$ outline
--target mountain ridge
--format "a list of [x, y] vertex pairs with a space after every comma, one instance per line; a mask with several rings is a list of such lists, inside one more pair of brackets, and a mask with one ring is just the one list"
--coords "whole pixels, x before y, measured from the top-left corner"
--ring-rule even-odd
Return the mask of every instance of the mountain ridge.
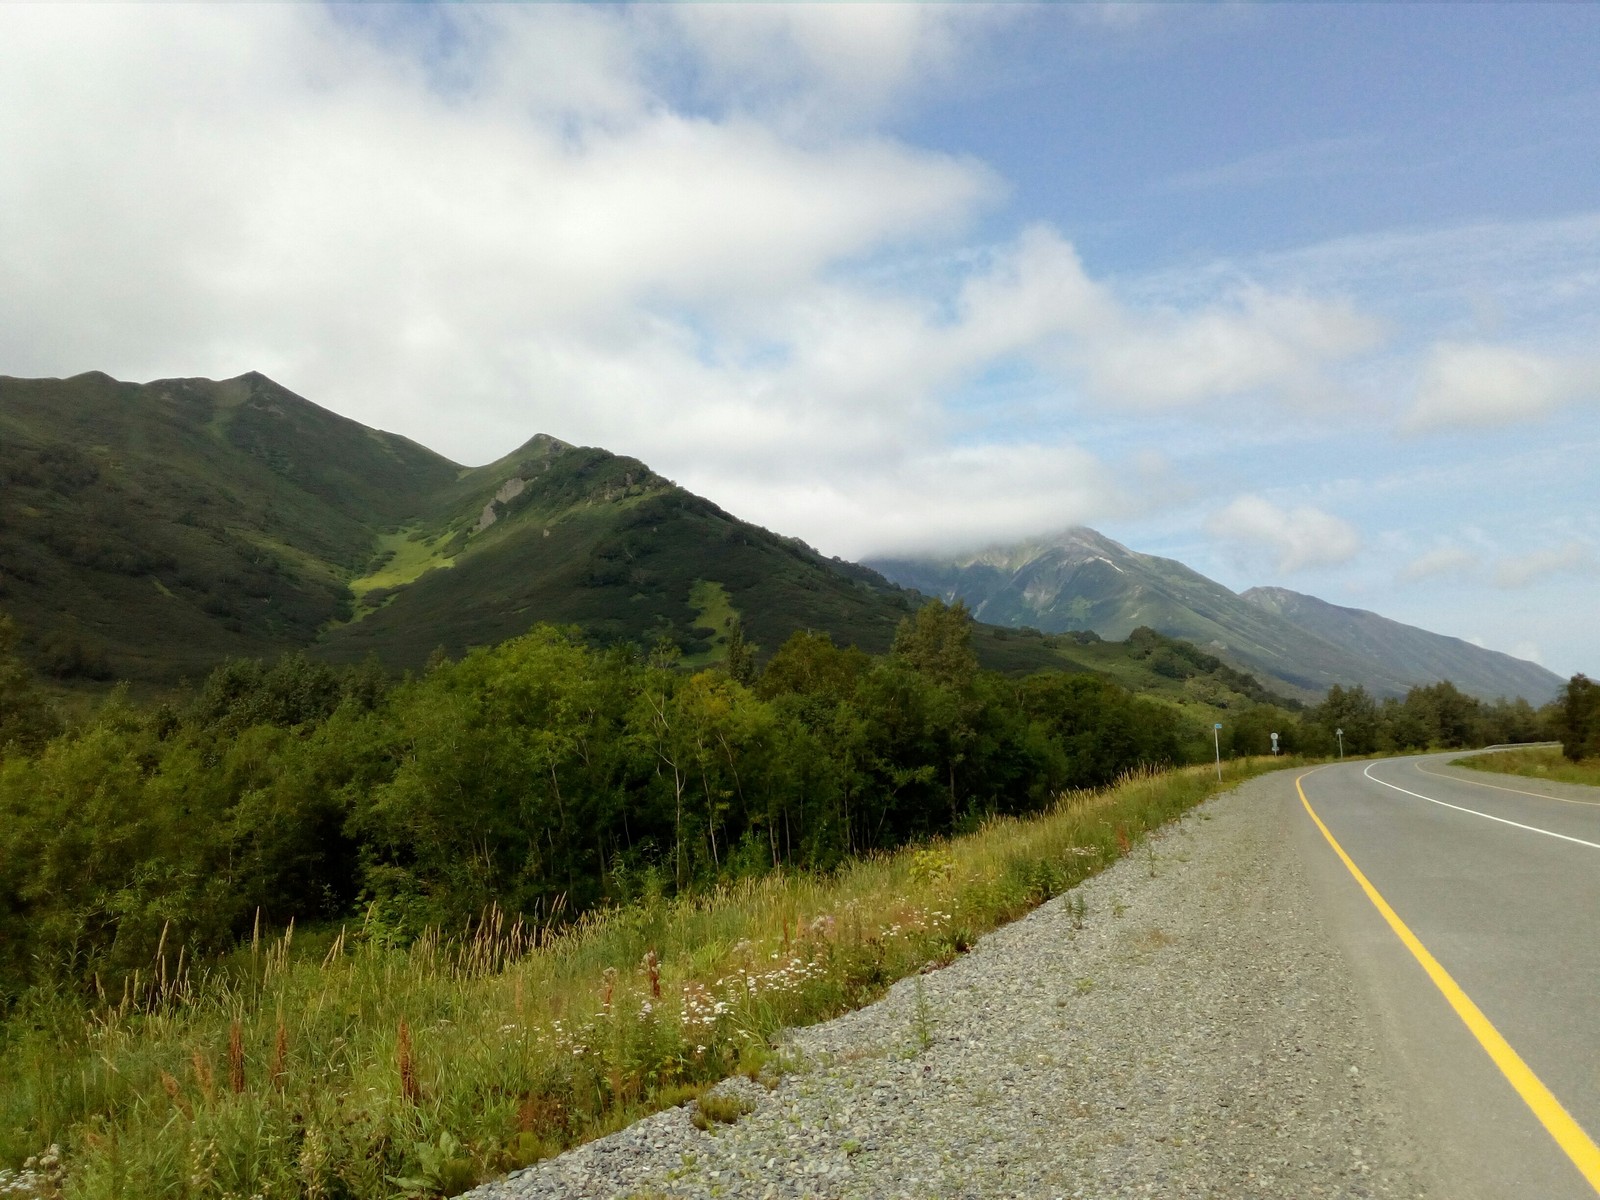
[[1089, 629], [1106, 638], [1121, 638], [1140, 625], [1189, 641], [1243, 669], [1275, 680], [1307, 699], [1334, 685], [1363, 686], [1380, 695], [1402, 695], [1413, 685], [1438, 681], [1441, 662], [1459, 663], [1470, 682], [1454, 681], [1486, 699], [1531, 688], [1538, 703], [1554, 695], [1560, 678], [1538, 667], [1463, 643], [1453, 655], [1444, 655], [1424, 638], [1443, 638], [1411, 626], [1422, 639], [1401, 637], [1385, 627], [1388, 643], [1378, 653], [1362, 646], [1380, 636], [1371, 630], [1358, 637], [1348, 621], [1291, 619], [1268, 603], [1252, 602], [1176, 560], [1134, 551], [1097, 531], [1077, 525], [1048, 536], [945, 557], [869, 558], [866, 563], [897, 583], [949, 600], [963, 599], [980, 619], [1009, 626], [1033, 626], [1050, 633]]
[[[203, 674], [222, 660], [302, 651], [340, 662], [376, 655], [392, 668], [419, 669], [439, 648], [452, 655], [522, 633], [537, 621], [576, 626], [593, 643], [670, 641], [693, 667], [723, 656], [736, 618], [747, 640], [771, 653], [796, 630], [818, 630], [872, 652], [887, 650], [902, 618], [927, 596], [967, 599], [980, 623], [974, 641], [985, 666], [1016, 673], [1045, 668], [1093, 672], [1189, 705], [1309, 699], [1352, 673], [1349, 655], [1323, 638], [1240, 598], [1176, 561], [1141, 555], [1087, 528], [1007, 548], [996, 547], [908, 582], [866, 565], [826, 557], [803, 542], [745, 522], [632, 458], [539, 433], [494, 462], [467, 468], [409, 439], [339, 416], [254, 371], [228, 379], [168, 378], [137, 385], [97, 372], [41, 381], [0, 376], [0, 605], [17, 619], [30, 660], [64, 684], [126, 678], [164, 687]], [[971, 598], [952, 584], [964, 568], [985, 575], [992, 594]], [[1021, 618], [1061, 602], [1071, 610], [1046, 629]], [[1149, 639], [1163, 633], [1195, 643], [1199, 652], [1167, 653]], [[1136, 645], [1122, 644], [1141, 626], [1156, 631]]]
[[1488, 699], [1516, 695], [1537, 699], [1541, 693], [1553, 694], [1562, 682], [1554, 673], [1533, 662], [1395, 620], [1367, 610], [1337, 604], [1278, 586], [1257, 586], [1240, 593], [1240, 598], [1285, 618], [1306, 631], [1359, 650], [1370, 657], [1413, 664], [1428, 676], [1419, 682], [1432, 682], [1437, 678], [1448, 678], [1464, 691]]

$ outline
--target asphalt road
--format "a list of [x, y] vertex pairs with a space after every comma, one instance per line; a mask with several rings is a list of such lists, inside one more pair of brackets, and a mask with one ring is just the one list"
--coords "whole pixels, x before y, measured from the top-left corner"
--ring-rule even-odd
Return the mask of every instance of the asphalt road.
[[[1294, 837], [1324, 909], [1329, 934], [1346, 953], [1390, 1053], [1421, 1144], [1430, 1151], [1443, 1195], [1454, 1200], [1562, 1200], [1600, 1196], [1600, 917], [1600, 790], [1448, 767], [1455, 754], [1335, 764], [1306, 773], [1299, 780], [1305, 803], [1448, 979], [1432, 978], [1319, 828], [1287, 774], [1285, 802], [1301, 810]], [[1467, 1022], [1473, 1005], [1487, 1022], [1474, 1032]], [[1449, 981], [1460, 988], [1453, 1004]]]

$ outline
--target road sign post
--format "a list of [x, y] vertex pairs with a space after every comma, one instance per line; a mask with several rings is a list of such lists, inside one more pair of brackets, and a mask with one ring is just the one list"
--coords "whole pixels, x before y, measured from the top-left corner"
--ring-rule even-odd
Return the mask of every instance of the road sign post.
[[1343, 732], [1342, 728], [1336, 728], [1336, 735], [1338, 739], [1338, 748], [1339, 752], [1338, 756], [1342, 761], [1343, 755], [1343, 747], [1342, 740]]
[[1271, 753], [1276, 757], [1279, 753], [1279, 734], [1275, 732], [1270, 733], [1271, 743]]
[[1222, 776], [1220, 761], [1220, 731], [1222, 727], [1222, 723], [1214, 723], [1213, 731], [1214, 733], [1214, 746], [1216, 754], [1216, 762], [1217, 778], [1220, 783]]

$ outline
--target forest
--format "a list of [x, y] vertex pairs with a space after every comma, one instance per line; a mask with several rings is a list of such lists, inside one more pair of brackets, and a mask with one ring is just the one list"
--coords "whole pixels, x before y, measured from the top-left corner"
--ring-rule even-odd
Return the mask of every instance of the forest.
[[[361, 916], [375, 935], [404, 945], [428, 928], [463, 929], [490, 907], [551, 921], [654, 894], [676, 895], [777, 869], [830, 870], [850, 858], [976, 827], [985, 817], [1040, 812], [1064, 792], [1107, 784], [1132, 768], [1211, 758], [1211, 734], [1178, 708], [1093, 676], [1043, 672], [1017, 679], [978, 668], [966, 609], [932, 602], [906, 618], [886, 656], [835, 646], [824, 633], [797, 632], [760, 666], [736, 630], [726, 665], [694, 672], [681, 669], [672, 646], [592, 648], [573, 631], [550, 627], [395, 680], [375, 663], [335, 668], [298, 656], [223, 664], [183, 698], [142, 705], [117, 692], [91, 715], [65, 726], [16, 658], [10, 623], [0, 627], [0, 1002], [10, 1006], [32, 987], [115, 993], [165, 952], [206, 960], [260, 931]], [[1555, 716], [1519, 701], [1484, 704], [1441, 682], [1383, 701], [1336, 686], [1320, 705], [1297, 712], [1259, 702], [1221, 714], [1223, 756], [1266, 754], [1274, 731], [1285, 753], [1331, 756], [1342, 728], [1344, 754], [1533, 740], [1550, 734]]]

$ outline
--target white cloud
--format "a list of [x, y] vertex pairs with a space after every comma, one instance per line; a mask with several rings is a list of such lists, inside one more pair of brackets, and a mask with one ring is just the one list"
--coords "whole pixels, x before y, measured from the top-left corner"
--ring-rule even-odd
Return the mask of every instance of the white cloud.
[[1543, 666], [1544, 664], [1539, 646], [1531, 641], [1523, 641], [1516, 644], [1510, 653], [1513, 657], [1534, 663]]
[[1520, 588], [1554, 575], [1570, 573], [1591, 573], [1600, 565], [1593, 547], [1581, 541], [1573, 540], [1559, 547], [1536, 550], [1523, 555], [1503, 558], [1495, 565], [1494, 580], [1502, 588]]
[[1412, 431], [1499, 425], [1541, 416], [1575, 400], [1600, 397], [1600, 363], [1542, 355], [1514, 347], [1475, 342], [1438, 342], [1430, 351], [1412, 407], [1402, 423]]
[[771, 4], [761, 5], [675, 4], [662, 7], [661, 14], [692, 47], [706, 88], [723, 101], [778, 117], [788, 126], [819, 121], [859, 123], [874, 117], [908, 91], [922, 88], [949, 75], [965, 48], [988, 27], [1012, 20], [1005, 6], [922, 5], [893, 3], [853, 3], [849, 4]]
[[[1178, 303], [1142, 303], [1087, 270], [1072, 242], [1042, 223], [979, 249], [966, 241], [1006, 188], [987, 166], [874, 133], [875, 118], [931, 79], [948, 78], [989, 24], [1011, 16], [953, 6], [102, 6], [0, 6], [0, 368], [21, 376], [101, 369], [127, 379], [263, 371], [315, 401], [473, 463], [493, 459], [540, 430], [637, 456], [744, 515], [835, 550], [874, 551], [1023, 535], [1130, 509], [1114, 473], [1059, 431], [1063, 415], [1183, 408], [1233, 396], [1296, 403], [1333, 391], [1335, 370], [1376, 343], [1379, 327], [1347, 300], [1230, 280]], [[1027, 366], [1041, 449], [1024, 452], [956, 401], [972, 379], [1019, 362]]]
[[1242, 495], [1208, 519], [1207, 528], [1212, 536], [1241, 545], [1247, 554], [1264, 553], [1272, 557], [1278, 570], [1287, 573], [1313, 566], [1335, 565], [1349, 560], [1360, 550], [1361, 540], [1355, 528], [1346, 521], [1311, 507], [1282, 508], [1257, 495]]
[[[558, 6], [448, 10], [490, 59], [467, 91], [433, 91], [411, 59], [375, 48], [314, 6], [131, 9], [112, 7], [0, 12], [0, 140], [8, 166], [0, 180], [0, 350], [11, 373], [62, 373], [97, 367], [127, 377], [265, 370], [316, 399], [465, 457], [490, 458], [506, 449], [498, 425], [574, 425], [562, 410], [583, 397], [538, 396], [522, 367], [531, 359], [603, 356], [666, 321], [693, 342], [687, 309], [736, 310], [767, 305], [845, 259], [957, 230], [997, 189], [983, 167], [868, 136], [804, 146], [742, 116], [713, 121], [666, 109], [647, 95], [617, 25]], [[590, 32], [564, 48], [574, 117], [527, 88], [576, 23]], [[499, 60], [525, 50], [521, 71]]]
[[1401, 582], [1414, 583], [1441, 577], [1459, 577], [1476, 569], [1480, 561], [1477, 555], [1455, 546], [1443, 546], [1416, 557], [1400, 570], [1398, 577]]
[[848, 557], [941, 551], [1026, 538], [1054, 522], [1062, 527], [1106, 518], [1130, 502], [1122, 494], [1115, 473], [1083, 450], [1068, 444], [915, 448], [867, 465], [859, 472], [835, 472], [824, 476], [802, 469], [786, 472], [779, 481], [750, 479], [723, 486], [733, 511], [776, 510], [788, 517], [787, 528], [828, 529], [827, 550]]
[[1121, 312], [1100, 337], [1089, 337], [1069, 355], [1082, 364], [1092, 387], [1101, 395], [1137, 406], [1156, 407], [1191, 404], [1214, 398], [1269, 391], [1298, 400], [1319, 398], [1331, 391], [1322, 369], [1373, 348], [1381, 337], [1378, 325], [1346, 303], [1316, 299], [1303, 295], [1246, 288], [1224, 303], [1189, 312]]

